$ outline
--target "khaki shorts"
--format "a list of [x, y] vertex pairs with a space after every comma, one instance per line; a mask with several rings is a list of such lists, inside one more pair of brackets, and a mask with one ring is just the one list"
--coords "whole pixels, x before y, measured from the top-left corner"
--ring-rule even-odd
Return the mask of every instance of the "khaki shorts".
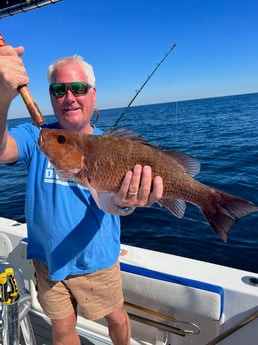
[[38, 299], [41, 306], [46, 315], [51, 319], [62, 319], [77, 311], [77, 305], [79, 308], [79, 314], [88, 319], [93, 320], [99, 319], [107, 315], [111, 312], [123, 305], [123, 296], [119, 262], [107, 269], [84, 275], [77, 275], [69, 276], [62, 281], [57, 282], [51, 281], [48, 275], [48, 270], [47, 266], [33, 259], [33, 261], [36, 272]]

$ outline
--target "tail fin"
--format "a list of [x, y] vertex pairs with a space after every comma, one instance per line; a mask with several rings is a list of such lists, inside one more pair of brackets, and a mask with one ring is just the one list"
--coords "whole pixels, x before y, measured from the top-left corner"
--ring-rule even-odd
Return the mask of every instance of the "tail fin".
[[258, 212], [258, 207], [252, 203], [236, 197], [232, 195], [224, 193], [219, 190], [213, 189], [210, 195], [209, 199], [201, 208], [204, 215], [210, 225], [213, 229], [224, 242], [226, 242], [228, 233], [237, 220], [251, 213]]

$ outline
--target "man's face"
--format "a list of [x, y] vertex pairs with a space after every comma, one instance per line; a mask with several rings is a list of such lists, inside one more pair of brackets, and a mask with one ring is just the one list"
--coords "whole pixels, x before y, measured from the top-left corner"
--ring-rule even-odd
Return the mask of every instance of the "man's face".
[[[90, 121], [93, 114], [95, 108], [96, 98], [96, 87], [91, 87], [85, 95], [75, 96], [69, 88], [65, 95], [57, 98], [50, 93], [51, 101], [53, 109], [58, 121], [61, 128], [69, 130], [78, 130], [83, 131], [89, 133], [92, 131], [92, 127], [90, 125]], [[81, 66], [77, 63], [72, 63], [58, 67], [53, 76], [53, 82], [56, 83], [87, 82], [88, 82], [87, 77], [84, 71]]]

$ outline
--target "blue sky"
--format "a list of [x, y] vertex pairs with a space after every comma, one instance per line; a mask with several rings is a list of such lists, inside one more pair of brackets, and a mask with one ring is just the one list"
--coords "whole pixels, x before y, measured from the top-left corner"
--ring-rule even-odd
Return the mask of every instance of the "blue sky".
[[[128, 1], [114, 0], [63, 0], [53, 5], [50, 5], [13, 16], [0, 19], [0, 30], [9, 45], [24, 45], [25, 51], [23, 59], [31, 81], [29, 85], [31, 92], [42, 112], [46, 115], [53, 113], [50, 105], [46, 72], [49, 64], [56, 59], [66, 55], [79, 54], [94, 66], [96, 76], [97, 96], [97, 105], [99, 109], [125, 107], [145, 80], [172, 45], [176, 42], [176, 47], [167, 58], [136, 99], [133, 105], [158, 103], [236, 94], [258, 92], [258, 0], [132, 0]], [[13, 103], [9, 112], [9, 118], [18, 117], [25, 117], [29, 114], [18, 96]]]

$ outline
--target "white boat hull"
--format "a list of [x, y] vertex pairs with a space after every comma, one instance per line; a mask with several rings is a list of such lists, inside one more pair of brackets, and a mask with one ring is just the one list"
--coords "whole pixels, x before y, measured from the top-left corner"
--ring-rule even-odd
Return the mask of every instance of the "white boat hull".
[[[257, 343], [258, 311], [258, 275], [254, 273], [181, 257], [130, 246], [122, 245], [124, 255], [120, 257], [124, 292], [127, 309], [132, 320], [132, 345], [146, 344], [165, 345], [216, 345], [243, 345], [247, 339], [249, 345]], [[26, 259], [26, 238], [27, 234], [26, 225], [6, 218], [0, 218], [0, 256], [5, 257], [11, 264], [21, 267], [26, 288], [32, 297], [31, 312], [49, 322], [37, 301], [32, 261]], [[90, 342], [87, 344], [111, 344], [106, 325], [104, 320], [94, 321], [88, 321], [79, 316], [78, 321], [78, 333]]]

